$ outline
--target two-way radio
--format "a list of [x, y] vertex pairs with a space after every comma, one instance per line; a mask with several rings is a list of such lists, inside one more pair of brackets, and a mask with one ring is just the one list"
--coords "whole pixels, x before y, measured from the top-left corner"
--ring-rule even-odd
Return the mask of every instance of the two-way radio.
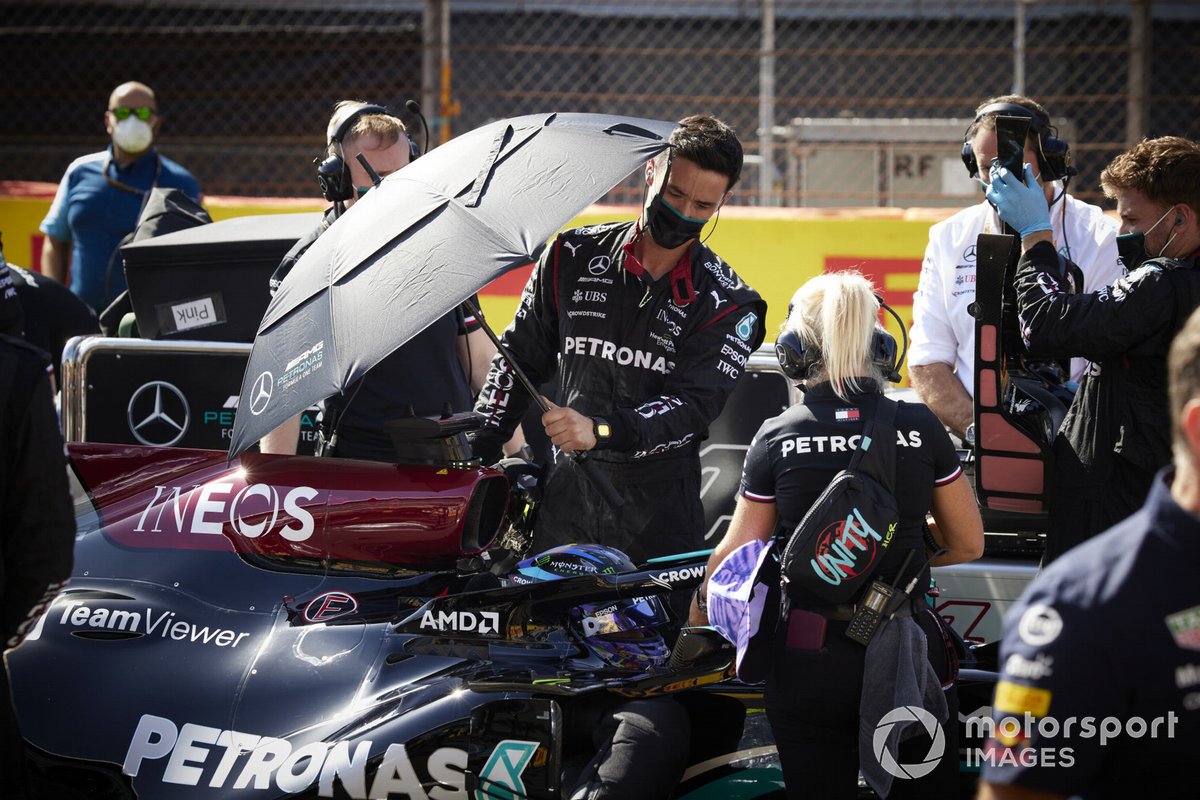
[[847, 627], [846, 635], [853, 640], [865, 646], [869, 644], [885, 619], [892, 619], [903, 601], [907, 599], [920, 576], [934, 559], [946, 551], [945, 548], [938, 548], [927, 560], [924, 566], [916, 572], [902, 590], [897, 588], [916, 551], [909, 550], [892, 584], [876, 579], [867, 589]]

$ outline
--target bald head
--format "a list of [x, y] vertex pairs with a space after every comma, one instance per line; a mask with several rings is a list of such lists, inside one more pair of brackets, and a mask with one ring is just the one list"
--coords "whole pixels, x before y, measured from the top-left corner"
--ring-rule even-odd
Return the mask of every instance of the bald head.
[[122, 84], [114, 89], [110, 96], [108, 108], [146, 106], [155, 107], [156, 100], [154, 92], [150, 87], [143, 83], [135, 81], [131, 81]]

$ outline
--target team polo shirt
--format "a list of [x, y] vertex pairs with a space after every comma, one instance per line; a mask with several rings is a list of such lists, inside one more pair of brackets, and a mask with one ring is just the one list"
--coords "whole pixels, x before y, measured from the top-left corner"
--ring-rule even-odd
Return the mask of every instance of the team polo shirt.
[[[838, 472], [848, 466], [861, 440], [866, 423], [876, 416], [880, 393], [874, 382], [863, 380], [863, 391], [849, 393], [845, 400], [835, 394], [829, 381], [808, 386], [802, 401], [763, 423], [750, 445], [744, 464], [740, 493], [748, 501], [776, 504], [777, 517], [785, 533], [789, 535]], [[900, 517], [895, 538], [880, 565], [879, 572], [892, 582], [907, 553], [914, 550], [913, 571], [925, 561], [922, 528], [936, 487], [948, 485], [963, 474], [958, 456], [944, 427], [924, 404], [904, 402], [897, 405], [894, 422], [896, 463], [894, 492]], [[805, 598], [802, 592], [793, 598], [817, 602], [817, 597]]]
[[1161, 471], [1143, 508], [1107, 532], [1069, 551], [1043, 571], [1006, 615], [1001, 655], [1001, 678], [992, 707], [997, 727], [981, 759], [984, 780], [1088, 798], [1195, 797], [1194, 763], [1200, 752], [1200, 520], [1180, 507], [1169, 494], [1170, 469]]
[[[197, 181], [186, 169], [152, 149], [125, 167], [108, 162], [113, 153], [111, 145], [107, 150], [78, 158], [68, 168], [61, 181], [49, 211], [39, 227], [42, 232], [58, 240], [72, 242], [69, 281], [71, 290], [98, 311], [102, 310], [126, 288], [123, 264], [119, 257], [109, 262], [121, 240], [135, 228], [148, 190], [154, 186], [180, 189], [199, 203], [201, 193]], [[111, 179], [139, 191], [130, 191], [113, 185], [105, 176], [106, 163]]]

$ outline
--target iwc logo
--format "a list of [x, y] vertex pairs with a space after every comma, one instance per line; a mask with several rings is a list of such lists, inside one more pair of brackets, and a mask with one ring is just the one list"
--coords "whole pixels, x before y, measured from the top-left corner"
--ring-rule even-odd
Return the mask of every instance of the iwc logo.
[[141, 386], [132, 395], [127, 408], [127, 420], [130, 432], [139, 443], [149, 446], [171, 446], [178, 442], [186, 433], [190, 420], [190, 409], [184, 394], [173, 384], [162, 381], [152, 381]]

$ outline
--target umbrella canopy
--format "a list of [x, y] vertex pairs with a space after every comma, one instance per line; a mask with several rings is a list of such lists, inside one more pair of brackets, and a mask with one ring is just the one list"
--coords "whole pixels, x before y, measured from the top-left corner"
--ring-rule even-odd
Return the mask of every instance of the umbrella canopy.
[[535, 260], [549, 238], [641, 164], [666, 149], [674, 123], [598, 114], [543, 114], [497, 121], [457, 137], [393, 174], [353, 206], [307, 250], [280, 286], [261, 322], [244, 375], [229, 453], [231, 460], [284, 421], [318, 401], [343, 390], [397, 348], [505, 272]]

